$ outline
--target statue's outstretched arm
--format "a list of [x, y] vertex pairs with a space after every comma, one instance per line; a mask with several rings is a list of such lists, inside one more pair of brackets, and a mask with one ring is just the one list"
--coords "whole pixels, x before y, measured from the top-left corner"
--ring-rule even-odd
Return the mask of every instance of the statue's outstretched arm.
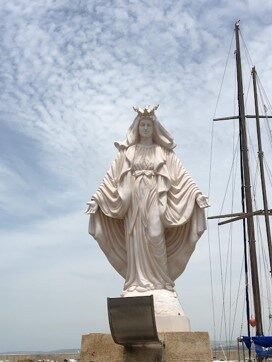
[[182, 180], [187, 180], [193, 187], [193, 184], [196, 191], [196, 202], [200, 208], [205, 208], [210, 207], [210, 205], [208, 201], [208, 197], [202, 194], [202, 193], [198, 188], [196, 184], [182, 164], [174, 152], [172, 152], [170, 156], [170, 170], [174, 170], [173, 171], [172, 175], [173, 179], [178, 180], [177, 184], [181, 184]]
[[92, 199], [90, 200], [92, 201], [87, 202], [87, 209], [85, 211], [86, 214], [93, 214], [97, 211], [99, 207], [96, 201]]
[[196, 200], [197, 203], [200, 208], [206, 208], [211, 206], [208, 201], [208, 197], [202, 194], [198, 196]]
[[100, 204], [105, 197], [113, 200], [118, 196], [116, 195], [117, 191], [118, 179], [122, 164], [123, 156], [124, 158], [123, 151], [118, 153], [116, 158], [108, 171], [105, 176], [101, 184], [95, 194], [91, 198], [91, 200], [87, 204], [87, 208], [84, 212], [88, 214], [93, 214], [97, 212], [97, 211], [101, 205]]

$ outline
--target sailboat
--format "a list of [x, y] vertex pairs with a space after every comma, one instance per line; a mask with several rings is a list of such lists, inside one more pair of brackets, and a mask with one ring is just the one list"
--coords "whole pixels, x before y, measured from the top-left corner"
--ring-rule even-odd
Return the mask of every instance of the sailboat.
[[[234, 28], [235, 48], [236, 78], [238, 106], [237, 114], [232, 116], [213, 118], [213, 122], [226, 121], [230, 121], [237, 122], [238, 138], [237, 147], [239, 151], [239, 167], [241, 211], [237, 210], [231, 210], [230, 212], [208, 217], [208, 219], [219, 219], [218, 225], [231, 225], [238, 222], [242, 229], [242, 239], [239, 243], [243, 249], [244, 258], [243, 262], [245, 293], [245, 311], [247, 323], [246, 334], [237, 336], [238, 346], [243, 352], [243, 360], [253, 361], [255, 357], [259, 361], [272, 357], [272, 336], [266, 334], [267, 332], [264, 327], [264, 318], [262, 304], [261, 282], [260, 267], [265, 268], [269, 275], [268, 287], [271, 288], [272, 260], [272, 249], [271, 226], [270, 216], [272, 215], [272, 211], [269, 207], [269, 201], [266, 182], [267, 166], [264, 154], [262, 134], [261, 130], [262, 126], [261, 122], [266, 122], [272, 117], [267, 114], [268, 109], [266, 105], [263, 105], [264, 114], [260, 114], [260, 97], [263, 102], [262, 87], [259, 81], [258, 75], [254, 65], [251, 70], [254, 106], [252, 114], [247, 114], [243, 81], [242, 59], [240, 44], [241, 40], [240, 25], [238, 21]], [[248, 122], [255, 123], [256, 148], [257, 150], [256, 159], [258, 162], [258, 174], [262, 204], [261, 208], [256, 208], [255, 195], [252, 184], [252, 171], [250, 163], [250, 142], [248, 130]], [[268, 265], [261, 265], [258, 253], [257, 235], [260, 224], [263, 229], [262, 232], [263, 237], [266, 241], [265, 245]], [[269, 313], [270, 323], [272, 317], [271, 313]], [[249, 300], [252, 299], [252, 307]], [[252, 297], [249, 295], [252, 290]], [[264, 221], [259, 221], [261, 217]], [[267, 303], [271, 304], [270, 299]]]

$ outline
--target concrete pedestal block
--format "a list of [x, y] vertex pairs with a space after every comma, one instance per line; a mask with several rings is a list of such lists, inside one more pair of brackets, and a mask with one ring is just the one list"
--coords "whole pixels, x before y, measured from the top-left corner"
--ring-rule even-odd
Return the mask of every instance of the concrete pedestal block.
[[93, 333], [82, 336], [80, 362], [166, 362], [201, 362], [212, 361], [212, 355], [210, 342], [208, 332], [168, 332], [166, 333], [160, 333], [159, 336], [163, 346], [155, 346], [135, 347], [127, 349], [120, 345], [115, 344], [110, 334]]
[[173, 332], [171, 333], [159, 333], [160, 340], [164, 343], [165, 355], [165, 360], [162, 361], [171, 362], [177, 362], [179, 361], [186, 362], [192, 361], [197, 362], [212, 361], [212, 352], [208, 332], [179, 332], [177, 333]]

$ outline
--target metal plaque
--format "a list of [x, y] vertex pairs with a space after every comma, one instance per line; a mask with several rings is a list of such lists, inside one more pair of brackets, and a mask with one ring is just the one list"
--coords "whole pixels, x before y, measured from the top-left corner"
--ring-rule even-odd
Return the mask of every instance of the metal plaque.
[[112, 298], [107, 298], [109, 321], [112, 337], [115, 343], [127, 346], [133, 346], [151, 344], [161, 344], [158, 336], [155, 319], [153, 296], [145, 296], [141, 297], [134, 297]]

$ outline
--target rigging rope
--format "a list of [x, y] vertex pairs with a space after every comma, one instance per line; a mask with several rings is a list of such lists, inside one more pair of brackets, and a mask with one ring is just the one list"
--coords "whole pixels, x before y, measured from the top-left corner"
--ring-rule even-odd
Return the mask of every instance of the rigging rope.
[[[211, 289], [212, 310], [213, 320], [213, 338], [215, 342], [216, 340], [216, 332], [215, 311], [214, 291], [213, 280], [212, 264], [211, 257], [211, 250], [210, 231], [208, 227], [208, 238], [209, 260], [210, 277]], [[224, 80], [225, 79], [226, 71], [229, 60], [232, 47], [234, 38], [234, 32], [233, 32], [230, 44], [226, 62], [225, 65], [223, 75], [218, 94], [215, 107], [213, 118], [215, 118], [220, 97]], [[210, 199], [211, 187], [211, 179], [212, 169], [213, 153], [214, 131], [214, 122], [212, 122], [211, 133], [210, 155], [209, 174], [208, 192], [208, 196]], [[207, 218], [209, 215], [209, 208], [207, 212]]]
[[[217, 227], [218, 235], [219, 258], [220, 264], [221, 286], [222, 298], [222, 307], [220, 327], [220, 338], [221, 340], [223, 324], [224, 322], [226, 342], [228, 346], [230, 341], [227, 337], [228, 333], [227, 334], [226, 308], [226, 304], [225, 300], [228, 271], [228, 261], [230, 260], [229, 256], [230, 252], [230, 247], [232, 240], [232, 223], [230, 227], [229, 239], [227, 253], [227, 257], [225, 271], [225, 279], [223, 271], [222, 252], [220, 232], [220, 226]], [[231, 167], [224, 196], [223, 200], [219, 214], [222, 214], [223, 209], [228, 191], [231, 179], [231, 177], [236, 178], [236, 175], [238, 163], [237, 157], [238, 153], [238, 146], [239, 138], [237, 137], [236, 145], [233, 149], [233, 155]], [[232, 190], [232, 199], [231, 212], [233, 212], [234, 190]], [[234, 139], [233, 141], [233, 147], [234, 145]]]
[[263, 104], [269, 105], [268, 106], [269, 110], [270, 108], [270, 113], [272, 113], [272, 107], [269, 99], [261, 82], [258, 76], [258, 73], [257, 75], [257, 81], [258, 79], [257, 86], [259, 83], [260, 90], [261, 88], [260, 94], [263, 94], [266, 100], [266, 103], [263, 102]]
[[223, 269], [222, 262], [221, 243], [220, 233], [220, 229], [218, 226], [217, 230], [218, 232], [218, 243], [219, 251], [220, 271], [221, 284], [222, 300], [222, 308], [220, 326], [219, 339], [221, 342], [222, 332], [222, 327], [224, 321], [225, 333], [225, 337], [226, 345], [228, 345], [227, 336], [226, 316], [225, 299], [225, 289], [223, 279]]
[[245, 39], [244, 41], [243, 35], [240, 29], [240, 34], [245, 51], [245, 56], [251, 73], [251, 70], [253, 66], [253, 62], [247, 47], [246, 44]]
[[[267, 107], [265, 106], [265, 102], [263, 96], [263, 91], [264, 91], [261, 85], [259, 78], [257, 73], [257, 85], [259, 93], [261, 99], [262, 107], [263, 110], [265, 115], [266, 115], [265, 121], [267, 132], [271, 147], [271, 151], [272, 149], [272, 132], [270, 128], [269, 123], [267, 116]], [[272, 112], [272, 109], [271, 110]]]
[[[227, 274], [228, 270], [227, 267], [229, 258], [229, 254], [230, 242], [232, 239], [231, 231], [230, 236], [228, 246], [226, 266], [225, 275], [225, 279], [223, 271], [222, 252], [220, 232], [220, 229], [218, 225], [218, 240], [219, 254], [221, 283], [222, 301], [222, 306], [221, 317], [219, 337], [220, 341], [222, 336], [222, 329], [224, 325], [226, 344], [230, 346], [230, 338], [228, 341], [227, 334], [228, 336], [227, 329], [226, 304], [225, 300], [226, 298], [226, 288]], [[233, 149], [234, 154], [233, 155], [232, 162], [227, 182], [227, 184], [221, 207], [219, 214], [223, 214], [222, 213], [228, 192], [230, 184], [232, 177], [236, 178], [236, 175], [238, 163], [238, 153], [239, 137], [237, 136], [236, 146]], [[232, 206], [231, 208], [233, 213], [233, 208], [234, 192], [232, 192], [233, 196], [232, 197]], [[232, 230], [232, 224], [230, 227], [230, 231]], [[233, 144], [234, 146], [234, 141]]]
[[270, 184], [272, 187], [272, 174], [267, 162], [265, 156], [264, 158], [264, 164], [266, 169]]
[[[230, 259], [229, 268], [229, 319], [229, 323], [228, 327], [229, 333], [229, 347], [230, 349], [231, 336], [231, 329], [232, 307], [232, 265], [233, 253], [232, 255], [233, 249], [233, 225], [231, 222], [229, 229], [229, 240], [228, 253], [230, 249], [230, 256], [229, 261]], [[234, 166], [234, 170], [232, 180], [232, 192], [231, 209], [231, 213], [235, 212], [234, 211], [234, 197], [236, 182], [237, 166], [237, 162], [235, 168]], [[235, 142], [236, 126], [236, 122], [233, 122], [233, 135], [232, 139], [233, 151], [232, 149], [233, 155], [235, 152]], [[226, 264], [226, 280], [227, 278], [227, 262]], [[235, 103], [234, 105], [234, 111], [235, 109]], [[228, 351], [230, 355], [230, 350]], [[237, 156], [236, 159], [237, 161]]]
[[[235, 308], [233, 322], [231, 332], [231, 338], [230, 340], [234, 339], [233, 338], [234, 331], [236, 318], [238, 305], [239, 297], [239, 296], [241, 292], [241, 283], [244, 267], [244, 257], [243, 255], [241, 266], [239, 281], [238, 287], [237, 296], [235, 304]], [[244, 306], [244, 303], [243, 304]], [[240, 334], [241, 336], [241, 333]]]

